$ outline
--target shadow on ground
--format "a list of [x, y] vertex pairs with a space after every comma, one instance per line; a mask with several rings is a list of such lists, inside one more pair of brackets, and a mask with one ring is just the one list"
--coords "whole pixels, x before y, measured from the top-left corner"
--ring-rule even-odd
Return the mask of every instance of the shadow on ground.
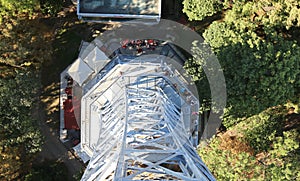
[[[60, 82], [60, 73], [78, 57], [78, 50], [82, 40], [88, 41], [93, 28], [100, 28], [97, 26], [88, 25], [85, 23], [79, 22], [75, 13], [76, 12], [64, 12], [58, 17], [41, 19], [39, 22], [45, 26], [53, 32], [51, 45], [49, 49], [51, 56], [50, 60], [43, 63], [41, 69], [41, 85], [39, 110], [37, 111], [39, 115], [40, 126], [45, 142], [39, 155], [36, 160], [35, 165], [46, 165], [51, 162], [56, 162], [63, 163], [68, 171], [67, 174], [62, 174], [61, 176], [68, 180], [75, 180], [74, 175], [81, 173], [84, 168], [84, 164], [75, 157], [71, 147], [71, 145], [60, 142], [59, 137], [59, 104]], [[68, 8], [64, 10], [72, 10]], [[48, 175], [48, 177], [52, 177]]]

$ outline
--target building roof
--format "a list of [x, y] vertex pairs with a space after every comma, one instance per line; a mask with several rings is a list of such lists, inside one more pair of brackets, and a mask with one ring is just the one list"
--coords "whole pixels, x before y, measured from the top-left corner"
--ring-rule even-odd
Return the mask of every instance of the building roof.
[[77, 9], [77, 13], [80, 18], [102, 17], [103, 18], [131, 18], [154, 19], [159, 19], [161, 12], [161, 0], [78, 0]]

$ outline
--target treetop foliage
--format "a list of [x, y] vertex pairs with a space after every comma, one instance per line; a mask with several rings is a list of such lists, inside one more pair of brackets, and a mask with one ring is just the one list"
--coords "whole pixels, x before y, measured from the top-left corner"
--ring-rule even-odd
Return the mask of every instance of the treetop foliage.
[[[200, 149], [200, 155], [218, 180], [296, 180], [300, 178], [300, 169], [299, 165], [300, 157], [299, 135], [300, 131], [299, 124], [300, 116], [297, 112], [289, 113], [284, 105], [288, 102], [300, 107], [300, 58], [299, 19], [300, 2], [296, 0], [272, 0], [246, 1], [232, 1], [224, 2], [222, 11], [224, 18], [211, 22], [203, 34], [206, 43], [210, 45], [216, 55], [223, 69], [227, 88], [227, 105], [223, 119], [223, 124], [229, 131], [220, 134], [210, 142], [208, 146]], [[194, 47], [193, 58], [186, 62], [186, 68], [196, 80], [200, 81], [203, 89], [203, 84], [208, 88], [201, 66], [205, 66], [201, 58], [203, 53]], [[199, 5], [199, 9], [189, 9], [187, 14], [191, 20], [197, 20], [194, 14], [200, 11], [201, 20], [210, 15], [203, 16], [202, 12], [206, 12]], [[204, 97], [203, 101], [207, 101], [208, 97]]]
[[[288, 101], [295, 101], [299, 95], [300, 79], [300, 48], [297, 42], [286, 37], [294, 35], [287, 33], [287, 26], [296, 28], [297, 24], [292, 25], [287, 23], [287, 19], [291, 19], [291, 13], [279, 14], [276, 7], [294, 8], [296, 1], [269, 1], [269, 5], [262, 1], [254, 2], [239, 2], [232, 3], [231, 8], [226, 10], [225, 18], [221, 21], [213, 21], [203, 34], [206, 42], [210, 45], [217, 56], [224, 71], [228, 93], [228, 98], [226, 114], [224, 119], [231, 118], [237, 118], [256, 114], [270, 107], [286, 103]], [[195, 68], [191, 68], [193, 77], [202, 76], [199, 72], [201, 65], [201, 60], [194, 57], [193, 61], [188, 61], [189, 67], [198, 67], [195, 73]], [[280, 20], [274, 24], [270, 19], [275, 18]], [[228, 126], [233, 125], [234, 121], [226, 125]], [[283, 25], [279, 23], [280, 21], [284, 21]]]
[[240, 1], [226, 0], [225, 1], [213, 0], [184, 0], [183, 3], [184, 7], [182, 12], [186, 13], [190, 20], [202, 20], [207, 17], [211, 16], [222, 11], [226, 13], [227, 16], [224, 20], [228, 22], [237, 20], [242, 18], [256, 22], [260, 22], [267, 26], [273, 26], [284, 27], [288, 29], [294, 26], [300, 27], [300, 6], [298, 0], [271, 0], [249, 1], [244, 0]]
[[13, 17], [11, 16], [19, 16], [24, 13], [27, 14], [32, 14], [37, 7], [38, 3], [38, 0], [21, 0], [23, 1], [15, 0], [0, 0], [0, 23], [4, 22], [3, 21], [3, 18], [7, 18], [9, 19]]
[[283, 107], [275, 107], [264, 111], [254, 116], [245, 119], [239, 124], [231, 128], [231, 130], [224, 134], [222, 134], [212, 140], [208, 146], [199, 150], [201, 156], [211, 171], [218, 180], [256, 180], [260, 181], [269, 180], [296, 180], [300, 178], [300, 168], [298, 164], [300, 160], [298, 135], [300, 130], [299, 128], [287, 130], [285, 122], [286, 118], [286, 109]]
[[22, 1], [10, 0], [0, 0], [0, 26], [1, 30], [0, 37], [0, 98], [0, 163], [0, 180], [12, 180], [21, 179], [30, 169], [32, 161], [41, 148], [43, 138], [38, 128], [38, 122], [33, 115], [34, 109], [37, 105], [38, 99], [38, 90], [40, 87], [40, 77], [39, 70], [41, 63], [49, 59], [51, 52], [51, 47], [48, 42], [51, 37], [48, 30], [41, 26], [37, 18], [31, 18], [39, 13], [37, 11], [38, 5], [38, 1], [34, 0], [26, 0]]
[[22, 173], [26, 173], [31, 161], [36, 153], [40, 151], [42, 138], [40, 133], [37, 128], [37, 122], [32, 117], [30, 113], [32, 108], [34, 105], [34, 100], [33, 98], [36, 94], [37, 82], [37, 78], [32, 71], [26, 70], [16, 70], [13, 77], [0, 78], [0, 98], [1, 96], [0, 107], [1, 112], [0, 121], [0, 164], [4, 166], [0, 170], [0, 178], [5, 179], [14, 179], [19, 177]]
[[184, 9], [183, 7], [183, 12], [187, 14], [189, 18], [189, 20], [203, 20], [205, 17], [213, 15], [221, 10], [222, 5], [219, 0], [185, 0], [183, 1]]

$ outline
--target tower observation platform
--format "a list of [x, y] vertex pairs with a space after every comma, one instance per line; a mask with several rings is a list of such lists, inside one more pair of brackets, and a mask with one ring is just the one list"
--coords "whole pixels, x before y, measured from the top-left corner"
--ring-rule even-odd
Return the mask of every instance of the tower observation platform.
[[[197, 153], [196, 148], [199, 143], [199, 131], [201, 127], [198, 114], [199, 104], [194, 87], [190, 84], [190, 80], [185, 75], [182, 65], [185, 59], [178, 49], [171, 44], [156, 40], [125, 40], [120, 43], [120, 47], [111, 54], [98, 37], [92, 43], [83, 43], [78, 59], [61, 74], [61, 140], [74, 139], [74, 149], [81, 159], [88, 164], [81, 180], [192, 180], [196, 181], [203, 180], [215, 180], [214, 178]], [[71, 113], [69, 108], [64, 107], [66, 101], [72, 102]], [[65, 112], [72, 115], [70, 119]]]

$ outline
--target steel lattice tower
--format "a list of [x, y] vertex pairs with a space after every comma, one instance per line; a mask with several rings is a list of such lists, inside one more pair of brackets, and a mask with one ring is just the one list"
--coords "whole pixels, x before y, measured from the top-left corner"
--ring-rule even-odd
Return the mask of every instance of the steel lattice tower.
[[[144, 63], [138, 63], [129, 63], [121, 66], [113, 71], [126, 69], [128, 74], [125, 72], [114, 80], [104, 92], [93, 92], [94, 98], [84, 96], [83, 102], [89, 102], [90, 109], [98, 109], [99, 119], [101, 127], [99, 131], [99, 138], [94, 148], [93, 155], [82, 179], [83, 180], [162, 180], [215, 180], [199, 157], [194, 147], [197, 142], [198, 115], [192, 113], [199, 108], [197, 99], [189, 92], [166, 64]], [[110, 91], [115, 92], [110, 101], [107, 95]], [[85, 109], [82, 113], [91, 112]], [[83, 124], [82, 130], [88, 126]], [[86, 118], [92, 118], [88, 114]], [[84, 140], [82, 143], [85, 146]]]
[[199, 103], [194, 91], [191, 91], [191, 82], [185, 78], [182, 65], [174, 63], [169, 57], [161, 55], [160, 51], [164, 50], [173, 51], [172, 55], [176, 54], [176, 50], [167, 44], [157, 45], [157, 54], [139, 56], [123, 55], [127, 50], [117, 50], [115, 56], [110, 61], [100, 49], [99, 40], [95, 39], [66, 71], [74, 79], [73, 96], [81, 100], [79, 111], [79, 121], [81, 135], [80, 144], [74, 148], [83, 161], [90, 160], [81, 180], [211, 180], [215, 180], [197, 153], [196, 148], [199, 143], [199, 132], [201, 126], [198, 113], [199, 109]]

